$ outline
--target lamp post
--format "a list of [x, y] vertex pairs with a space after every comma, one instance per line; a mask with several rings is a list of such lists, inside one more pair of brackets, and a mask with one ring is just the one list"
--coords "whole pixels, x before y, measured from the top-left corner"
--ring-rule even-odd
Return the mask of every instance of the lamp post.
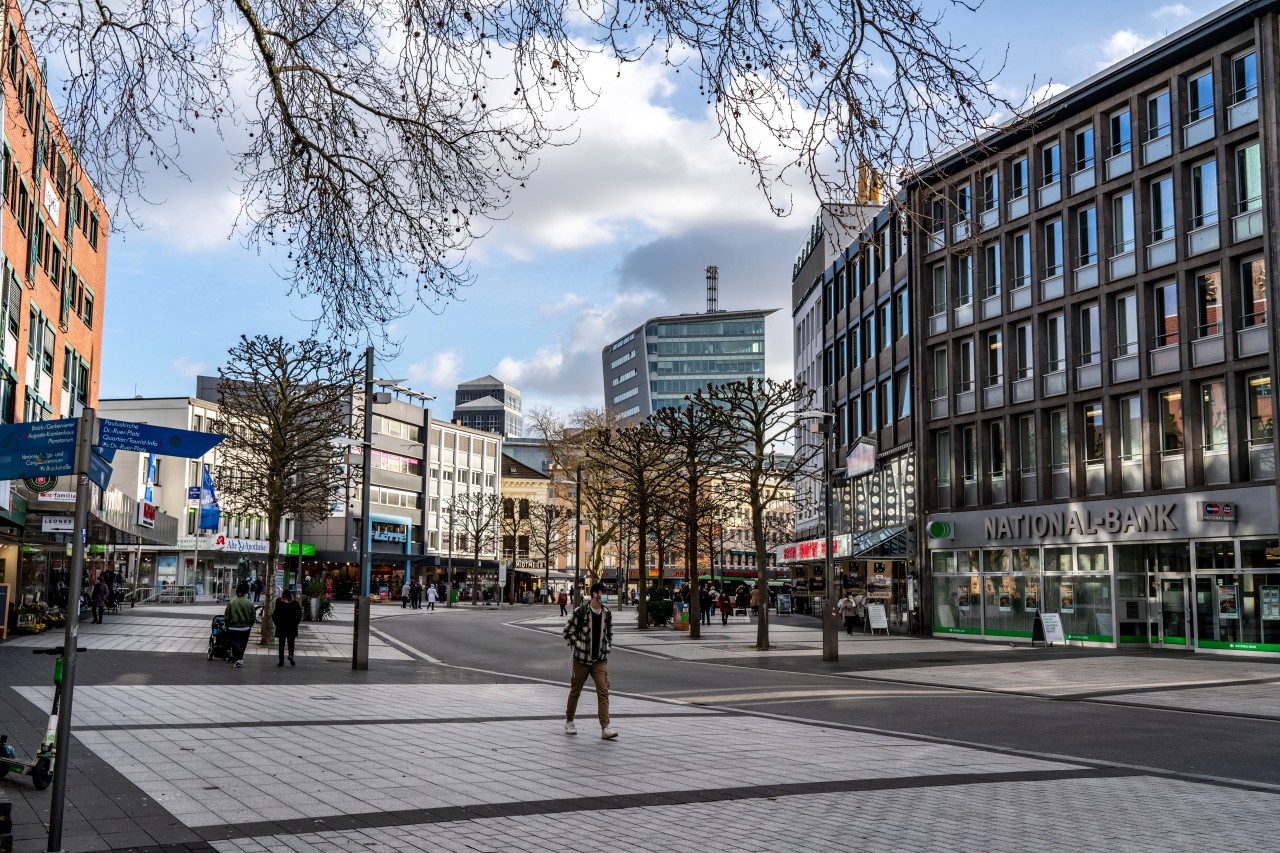
[[823, 644], [823, 662], [838, 662], [838, 628], [835, 609], [835, 593], [833, 563], [833, 544], [830, 448], [833, 435], [834, 413], [817, 410], [808, 410], [799, 413], [798, 417], [802, 419], [813, 419], [818, 422], [810, 425], [810, 430], [822, 435], [823, 447], [822, 457], [824, 501], [825, 541], [824, 595], [821, 616], [821, 625]]
[[448, 600], [446, 606], [453, 607], [453, 567], [452, 563], [453, 557], [455, 508], [452, 498], [448, 504], [449, 516], [448, 552], [447, 563], [447, 570], [448, 584], [446, 592]]
[[580, 462], [576, 469], [575, 520], [575, 549], [574, 572], [574, 607], [578, 606], [581, 602], [581, 530], [582, 526], [581, 507], [582, 466]]

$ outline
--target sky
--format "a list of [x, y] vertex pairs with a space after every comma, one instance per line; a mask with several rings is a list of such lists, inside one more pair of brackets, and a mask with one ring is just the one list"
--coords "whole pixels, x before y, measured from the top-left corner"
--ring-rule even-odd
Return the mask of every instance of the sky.
[[[524, 407], [550, 406], [563, 412], [603, 404], [600, 348], [652, 316], [705, 310], [705, 266], [719, 267], [721, 309], [777, 308], [765, 327], [767, 373], [778, 380], [792, 376], [789, 294], [792, 266], [818, 202], [798, 195], [787, 218], [774, 217], [748, 171], [715, 136], [715, 122], [686, 73], [641, 62], [614, 78], [612, 65], [598, 78], [603, 91], [596, 105], [580, 117], [575, 144], [543, 151], [536, 174], [468, 255], [476, 282], [436, 314], [421, 306], [389, 331], [403, 343], [396, 359], [377, 365], [377, 374], [439, 397], [436, 417], [449, 417], [456, 383], [490, 373], [522, 390]], [[214, 373], [240, 335], [272, 334], [300, 340], [308, 334], [309, 308], [290, 297], [267, 257], [246, 250], [235, 229], [236, 179], [223, 143], [213, 137], [195, 138], [184, 151], [185, 181], [168, 176], [149, 187], [154, 203], [141, 210], [142, 227], [112, 232], [109, 244], [100, 398], [194, 395], [196, 375]], [[943, 22], [956, 41], [977, 49], [993, 68], [1005, 62], [997, 83], [1008, 92], [1073, 85], [1222, 5], [1217, 2], [1170, 3], [1148, 0], [990, 0], [975, 14], [953, 6]]]

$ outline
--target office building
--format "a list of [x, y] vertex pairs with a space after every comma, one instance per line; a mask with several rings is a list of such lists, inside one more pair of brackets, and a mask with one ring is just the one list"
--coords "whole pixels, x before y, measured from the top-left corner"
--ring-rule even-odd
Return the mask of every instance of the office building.
[[452, 420], [465, 427], [499, 434], [506, 438], [519, 438], [523, 436], [523, 422], [520, 391], [490, 375], [458, 384], [456, 390]]

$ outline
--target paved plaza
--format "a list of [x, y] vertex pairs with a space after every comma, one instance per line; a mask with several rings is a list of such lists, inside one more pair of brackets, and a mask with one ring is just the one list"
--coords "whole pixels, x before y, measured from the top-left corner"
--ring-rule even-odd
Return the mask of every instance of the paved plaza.
[[[238, 671], [209, 662], [186, 644], [193, 617], [169, 612], [128, 612], [102, 626], [82, 625], [81, 641], [88, 646], [74, 704], [75, 769], [71, 775], [67, 850], [222, 851], [523, 851], [1088, 850], [1131, 844], [1162, 850], [1254, 850], [1280, 827], [1280, 785], [1147, 771], [1120, 762], [1063, 758], [861, 726], [854, 706], [843, 724], [616, 692], [611, 709], [618, 740], [600, 740], [590, 694], [580, 703], [576, 738], [562, 734], [565, 683], [450, 666], [389, 637], [368, 674], [318, 655], [281, 671], [263, 654]], [[1108, 655], [1054, 656], [935, 639], [843, 637], [841, 665], [802, 689], [837, 696], [854, 679], [943, 689], [1024, 692], [1056, 698], [1140, 701], [1221, 705], [1225, 714], [1275, 710], [1280, 667], [1254, 661]], [[694, 667], [706, 672], [813, 658], [817, 631], [801, 620], [775, 627], [778, 651], [751, 653], [754, 624], [714, 625], [700, 643], [673, 631], [636, 632], [619, 616], [616, 653], [649, 667]], [[514, 608], [502, 613], [462, 610], [413, 613], [380, 624], [499, 632], [514, 645], [558, 640], [559, 617], [551, 609]], [[0, 691], [0, 710], [39, 727], [53, 689], [37, 677], [49, 660], [21, 653], [42, 639], [0, 645], [0, 660], [19, 676]], [[16, 851], [42, 851], [47, 792], [33, 792], [26, 780], [4, 780], [0, 786], [16, 805]], [[350, 639], [350, 625], [322, 624], [335, 635]], [[922, 658], [896, 666], [909, 646]], [[132, 633], [139, 648], [110, 644]], [[772, 673], [756, 669], [761, 691]]]

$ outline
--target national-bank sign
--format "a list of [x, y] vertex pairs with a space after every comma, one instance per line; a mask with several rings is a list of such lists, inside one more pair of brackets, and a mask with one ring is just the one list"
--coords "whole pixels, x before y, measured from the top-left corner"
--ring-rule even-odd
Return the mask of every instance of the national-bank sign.
[[1276, 491], [1269, 487], [1249, 487], [1240, 489], [1161, 496], [1157, 498], [1125, 498], [1078, 501], [1049, 505], [1002, 508], [988, 507], [956, 512], [930, 514], [926, 527], [931, 548], [965, 548], [997, 545], [1082, 544], [1108, 542], [1182, 540], [1231, 536], [1277, 536]]

